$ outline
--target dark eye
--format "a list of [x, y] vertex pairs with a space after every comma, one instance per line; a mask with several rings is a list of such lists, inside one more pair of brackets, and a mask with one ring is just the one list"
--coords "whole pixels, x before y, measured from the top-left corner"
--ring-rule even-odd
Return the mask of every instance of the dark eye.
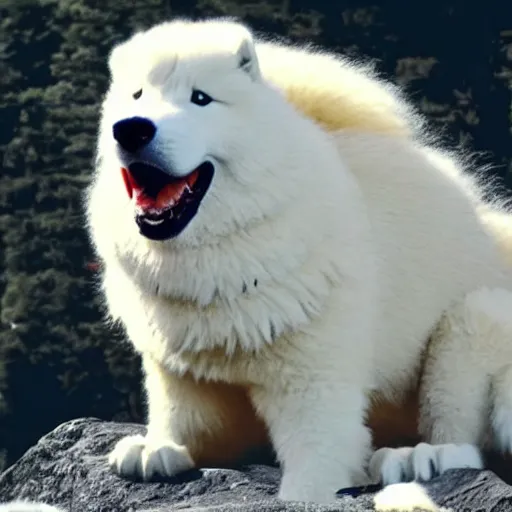
[[213, 100], [212, 98], [205, 93], [199, 90], [194, 89], [191, 96], [190, 101], [195, 104], [199, 106], [205, 106], [212, 102]]
[[138, 92], [133, 93], [132, 97], [136, 100], [140, 98], [142, 95], [143, 90], [141, 89], [137, 91]]

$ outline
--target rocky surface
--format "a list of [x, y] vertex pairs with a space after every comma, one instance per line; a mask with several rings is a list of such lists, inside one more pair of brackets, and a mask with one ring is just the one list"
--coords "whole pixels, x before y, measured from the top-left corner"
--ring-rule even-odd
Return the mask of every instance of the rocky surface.
[[[190, 472], [171, 481], [154, 483], [139, 483], [120, 479], [108, 469], [105, 456], [121, 436], [144, 432], [140, 425], [101, 422], [95, 419], [80, 419], [63, 424], [44, 437], [17, 462], [0, 476], [0, 505], [0, 511], [40, 512], [50, 509], [36, 508], [26, 505], [5, 505], [14, 500], [30, 500], [54, 505], [67, 512], [155, 512], [176, 510], [224, 512], [257, 510], [261, 512], [293, 511], [322, 512], [333, 511], [360, 512], [373, 510], [373, 496], [370, 492], [356, 497], [342, 496], [334, 506], [315, 506], [304, 503], [281, 503], [275, 497], [280, 475], [278, 468], [261, 465], [249, 465], [236, 470], [204, 469]], [[512, 508], [512, 488], [490, 471], [459, 470], [449, 472], [424, 486], [436, 502], [455, 511], [504, 511]]]

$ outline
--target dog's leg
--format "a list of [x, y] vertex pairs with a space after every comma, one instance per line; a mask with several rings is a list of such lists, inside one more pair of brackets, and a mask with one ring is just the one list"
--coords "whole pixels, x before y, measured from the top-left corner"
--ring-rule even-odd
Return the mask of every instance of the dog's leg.
[[[275, 451], [284, 471], [279, 493], [279, 499], [326, 503], [334, 501], [336, 491], [365, 480], [364, 470], [371, 445], [371, 435], [364, 421], [368, 400], [367, 386], [371, 380], [372, 362], [369, 336], [371, 332], [366, 309], [348, 300], [340, 304], [334, 303], [327, 315], [291, 341], [280, 340], [272, 352], [274, 370], [267, 370], [260, 385], [252, 390], [251, 397], [259, 414], [265, 419]], [[340, 320], [339, 310], [344, 313]]]
[[146, 436], [129, 436], [120, 440], [110, 455], [110, 466], [120, 475], [150, 480], [156, 475], [171, 476], [194, 467], [209, 466], [223, 467], [234, 463], [250, 449], [265, 445], [267, 437], [263, 423], [257, 418], [244, 389], [225, 384], [197, 381], [188, 376], [178, 377], [167, 372], [164, 367], [148, 356], [144, 356], [145, 383], [149, 410]]
[[509, 451], [512, 428], [512, 391], [508, 385], [512, 380], [507, 369], [512, 363], [512, 292], [500, 289], [481, 289], [467, 295], [464, 300], [452, 307], [444, 316], [429, 346], [420, 392], [420, 409], [419, 432], [426, 441], [433, 444], [454, 443], [468, 443], [480, 446], [487, 442], [486, 435], [491, 433], [491, 441], [497, 448]]

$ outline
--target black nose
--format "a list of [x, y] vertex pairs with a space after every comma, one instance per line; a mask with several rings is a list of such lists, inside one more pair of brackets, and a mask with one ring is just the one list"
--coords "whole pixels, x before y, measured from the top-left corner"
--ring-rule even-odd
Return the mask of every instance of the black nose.
[[133, 117], [119, 121], [113, 125], [113, 138], [119, 143], [122, 148], [131, 153], [135, 152], [150, 143], [156, 132], [156, 128], [152, 121], [148, 119], [140, 117]]

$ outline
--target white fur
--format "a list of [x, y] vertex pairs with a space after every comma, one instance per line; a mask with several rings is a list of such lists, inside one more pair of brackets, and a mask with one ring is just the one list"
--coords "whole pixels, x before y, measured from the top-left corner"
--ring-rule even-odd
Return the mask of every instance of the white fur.
[[512, 359], [512, 293], [507, 290], [483, 288], [468, 294], [465, 300], [452, 307], [443, 317], [430, 343], [422, 379], [421, 402], [420, 433], [432, 443], [470, 443], [482, 446], [490, 441], [492, 447], [508, 452], [512, 451], [511, 437], [512, 425], [512, 400], [510, 366]]
[[[494, 446], [500, 451], [506, 454], [512, 452], [512, 365], [508, 364], [495, 374], [492, 383], [492, 414], [491, 421], [494, 438]], [[511, 337], [508, 341], [512, 341]]]
[[[120, 320], [144, 361], [149, 405], [147, 445], [160, 456], [141, 460], [147, 452], [139, 439], [112, 454], [111, 463], [116, 470], [128, 467], [141, 476], [181, 466], [174, 459], [177, 450], [159, 447], [193, 444], [195, 437], [223, 426], [224, 419], [193, 382], [218, 381], [243, 386], [266, 425], [284, 470], [279, 497], [286, 500], [333, 501], [335, 491], [360, 479], [370, 451], [370, 436], [363, 423], [369, 392], [376, 389], [396, 401], [417, 377], [426, 343], [444, 313], [474, 290], [508, 284], [497, 247], [477, 215], [478, 189], [460, 173], [459, 165], [409, 138], [341, 131], [331, 135], [296, 110], [265, 74], [265, 60], [286, 63], [287, 49], [256, 42], [244, 27], [227, 21], [195, 23], [179, 22], [161, 24], [116, 48], [111, 57], [112, 84], [104, 102], [99, 137], [97, 171], [88, 195], [88, 218], [92, 241], [104, 264], [103, 288], [111, 317]], [[111, 133], [113, 123], [132, 114], [151, 118], [159, 128], [153, 146], [155, 159], [184, 175], [208, 157], [215, 163], [215, 177], [196, 217], [177, 239], [154, 243], [139, 235], [118, 169], [121, 165]], [[220, 101], [200, 109], [187, 100], [194, 85]], [[294, 61], [306, 68], [318, 58], [314, 53], [294, 51]], [[458, 376], [449, 371], [439, 385], [448, 394]], [[252, 57], [247, 69], [237, 68], [241, 50]], [[450, 423], [451, 410], [442, 409], [436, 421]], [[464, 414], [470, 414], [477, 404], [464, 401]], [[132, 100], [132, 92], [144, 89], [140, 100]], [[334, 79], [340, 62], [330, 60]]]
[[374, 453], [370, 461], [369, 468], [370, 476], [375, 483], [381, 482], [385, 486], [391, 484], [416, 480], [427, 481], [441, 474], [450, 469], [465, 468], [483, 469], [483, 462], [479, 450], [471, 444], [450, 444], [432, 445], [420, 442], [416, 447], [388, 448], [381, 448]]
[[161, 440], [153, 439], [139, 435], [125, 437], [116, 445], [114, 450], [110, 455], [110, 460], [116, 471], [119, 475], [129, 477], [134, 474], [140, 474], [144, 480], [150, 480], [155, 476], [159, 475], [166, 476], [172, 476], [195, 467], [193, 462], [185, 446], [179, 446], [175, 443], [165, 438]]
[[4, 504], [0, 504], [0, 512], [63, 512], [63, 510], [40, 502], [36, 502], [20, 500], [16, 500]]
[[438, 507], [431, 499], [428, 494], [420, 484], [414, 483], [397, 483], [386, 487], [375, 496], [374, 501], [375, 508], [377, 512], [399, 512], [403, 511], [428, 512], [448, 512], [453, 509], [449, 509], [442, 507]]

